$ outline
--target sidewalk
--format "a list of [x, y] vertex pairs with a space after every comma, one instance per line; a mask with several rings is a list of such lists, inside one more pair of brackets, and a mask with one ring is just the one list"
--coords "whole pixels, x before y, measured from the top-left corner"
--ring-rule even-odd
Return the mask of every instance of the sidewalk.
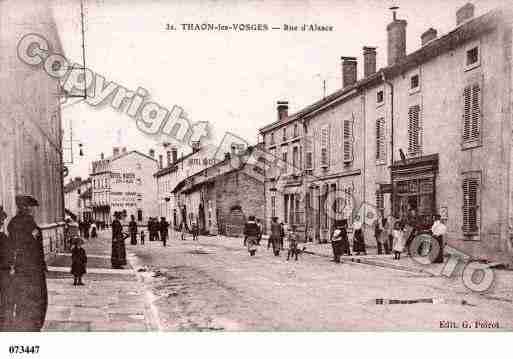
[[85, 286], [73, 286], [73, 278], [70, 273], [71, 257], [70, 253], [61, 253], [47, 263], [49, 271], [47, 278], [49, 302], [44, 331], [140, 331], [157, 330], [152, 314], [143, 284], [132, 267], [128, 265], [123, 269], [111, 269], [110, 256], [110, 232], [106, 232], [97, 239], [86, 240], [84, 245], [88, 258], [87, 273], [84, 277]]

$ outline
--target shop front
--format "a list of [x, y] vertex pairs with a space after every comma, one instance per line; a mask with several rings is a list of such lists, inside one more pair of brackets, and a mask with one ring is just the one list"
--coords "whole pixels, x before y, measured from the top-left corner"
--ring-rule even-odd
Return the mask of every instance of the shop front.
[[438, 154], [425, 156], [395, 162], [391, 169], [392, 171], [392, 195], [393, 215], [397, 218], [407, 219], [411, 215], [413, 209], [416, 212], [418, 225], [424, 229], [429, 229], [433, 222], [433, 217], [436, 213], [436, 178], [438, 170]]

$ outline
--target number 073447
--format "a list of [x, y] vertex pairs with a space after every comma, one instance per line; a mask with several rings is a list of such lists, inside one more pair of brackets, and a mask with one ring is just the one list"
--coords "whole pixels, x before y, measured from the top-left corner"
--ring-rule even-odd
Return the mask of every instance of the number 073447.
[[12, 354], [38, 354], [40, 349], [39, 345], [10, 345], [9, 348], [9, 353]]

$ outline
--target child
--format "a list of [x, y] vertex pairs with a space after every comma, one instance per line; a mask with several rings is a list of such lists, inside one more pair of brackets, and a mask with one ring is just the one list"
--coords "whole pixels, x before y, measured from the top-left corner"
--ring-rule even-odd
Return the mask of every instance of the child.
[[394, 260], [400, 260], [400, 256], [404, 249], [404, 240], [405, 242], [404, 235], [405, 237], [404, 228], [404, 224], [402, 223], [396, 223], [393, 232], [393, 242]]
[[141, 245], [144, 245], [145, 243], [144, 244], [145, 240], [145, 233], [143, 229], [140, 234], [140, 241]]
[[82, 277], [86, 272], [86, 268], [87, 258], [85, 250], [81, 247], [82, 243], [81, 238], [76, 238], [74, 242], [74, 246], [72, 250], [72, 259], [71, 272], [74, 277], [74, 285], [85, 285], [82, 281]]
[[292, 225], [289, 229], [288, 231], [287, 238], [289, 245], [287, 256], [288, 261], [291, 256], [294, 257], [297, 262], [298, 258], [298, 250], [297, 235], [295, 234], [296, 226]]

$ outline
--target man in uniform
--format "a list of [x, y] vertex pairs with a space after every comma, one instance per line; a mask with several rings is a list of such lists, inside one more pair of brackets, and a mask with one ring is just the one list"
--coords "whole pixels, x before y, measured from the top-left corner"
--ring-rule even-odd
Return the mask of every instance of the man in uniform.
[[47, 266], [45, 262], [42, 237], [41, 231], [34, 220], [33, 215], [33, 207], [39, 206], [37, 200], [29, 195], [16, 195], [15, 200], [18, 211], [8, 224], [8, 230], [13, 251], [14, 295], [13, 299], [15, 316], [13, 320], [13, 331], [40, 331], [44, 324], [47, 310], [48, 300], [46, 277]]

